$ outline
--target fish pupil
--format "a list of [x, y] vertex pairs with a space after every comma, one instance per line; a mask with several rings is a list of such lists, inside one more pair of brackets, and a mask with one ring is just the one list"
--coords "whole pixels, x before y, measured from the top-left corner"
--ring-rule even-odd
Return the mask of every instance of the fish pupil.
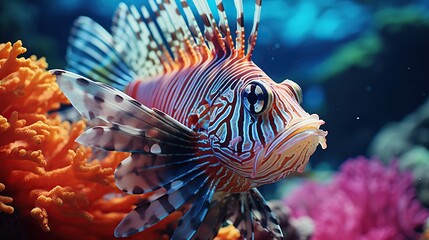
[[257, 103], [258, 99], [258, 97], [255, 92], [251, 92], [247, 97], [250, 104], [253, 105]]

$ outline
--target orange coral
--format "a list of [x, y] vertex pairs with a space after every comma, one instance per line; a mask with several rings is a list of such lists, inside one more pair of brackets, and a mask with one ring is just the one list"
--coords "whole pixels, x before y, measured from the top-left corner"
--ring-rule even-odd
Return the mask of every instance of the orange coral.
[[[92, 154], [91, 149], [80, 146], [73, 141], [87, 128], [85, 122], [81, 121], [72, 124], [62, 120], [56, 113], [48, 114], [69, 102], [61, 92], [52, 75], [46, 71], [47, 64], [44, 58], [38, 59], [33, 56], [27, 59], [17, 57], [27, 51], [19, 40], [15, 43], [0, 44], [0, 195], [0, 212], [12, 214], [15, 208], [19, 209], [21, 221], [25, 223], [27, 234], [31, 234], [32, 239], [114, 239], [113, 234], [114, 229], [119, 222], [145, 196], [125, 195], [115, 186], [113, 176], [114, 168], [128, 155], [124, 153], [111, 153], [101, 161], [95, 160], [90, 161]], [[169, 239], [177, 222], [183, 213], [177, 211], [153, 227], [141, 233], [134, 235], [129, 239]], [[230, 225], [220, 230], [217, 240], [235, 240], [240, 239], [239, 231]]]
[[242, 239], [240, 233], [238, 229], [236, 229], [233, 225], [229, 225], [225, 227], [224, 227], [219, 230], [218, 234], [214, 240], [238, 240]]
[[[60, 116], [48, 113], [69, 102], [61, 92], [52, 75], [46, 71], [47, 64], [44, 58], [38, 59], [33, 56], [28, 59], [17, 57], [26, 51], [19, 40], [14, 44], [0, 44], [0, 193], [0, 211], [12, 214], [15, 208], [19, 209], [20, 216], [32, 238], [55, 239], [77, 238], [86, 239], [114, 239], [113, 231], [119, 221], [145, 196], [125, 195], [114, 185], [113, 172], [116, 167], [127, 155], [123, 153], [112, 153], [102, 160], [88, 161], [92, 154], [91, 149], [78, 146], [73, 140], [82, 133], [86, 126], [82, 120], [72, 124], [61, 120]], [[175, 213], [154, 228], [141, 234], [137, 234], [131, 238], [166, 239], [180, 213]]]

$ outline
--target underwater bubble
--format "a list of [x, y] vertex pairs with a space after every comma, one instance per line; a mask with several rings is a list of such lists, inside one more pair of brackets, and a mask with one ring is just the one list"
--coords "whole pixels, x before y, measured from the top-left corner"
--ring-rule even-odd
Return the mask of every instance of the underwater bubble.
[[372, 90], [372, 86], [370, 85], [369, 84], [366, 88], [367, 93], [368, 92], [371, 92]]

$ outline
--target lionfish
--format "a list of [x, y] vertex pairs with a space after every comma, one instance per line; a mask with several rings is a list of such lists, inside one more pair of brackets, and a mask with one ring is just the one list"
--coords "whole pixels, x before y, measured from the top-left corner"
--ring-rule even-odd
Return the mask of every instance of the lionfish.
[[[300, 87], [289, 79], [277, 84], [251, 60], [257, 38], [261, 9], [261, 0], [256, 0], [253, 24], [246, 48], [243, 5], [241, 0], [235, 0], [236, 16], [236, 34], [234, 42], [222, 0], [216, 0], [219, 22], [217, 23], [206, 0], [180, 1], [181, 9], [174, 0], [151, 1], [147, 7], [143, 6], [140, 11], [134, 6], [120, 4], [114, 16], [111, 33], [89, 18], [84, 16], [77, 19], [72, 29], [67, 57], [69, 72], [64, 70], [52, 70], [61, 89], [80, 114], [89, 120], [97, 119], [103, 123], [86, 130], [76, 141], [82, 144], [109, 151], [119, 151], [132, 153], [115, 170], [116, 185], [125, 192], [131, 194], [153, 193], [151, 200], [140, 204], [120, 222], [114, 233], [116, 237], [126, 237], [153, 226], [176, 210], [184, 210], [171, 239], [213, 239], [222, 224], [232, 223], [246, 239], [254, 239], [254, 220], [272, 234], [273, 238], [282, 239], [283, 235], [275, 216], [258, 190], [258, 186], [278, 181], [294, 171], [302, 172], [318, 145], [326, 149], [326, 132], [318, 129], [324, 122], [315, 114], [309, 115], [300, 105], [303, 96]], [[201, 20], [201, 29], [194, 13], [195, 8]]]

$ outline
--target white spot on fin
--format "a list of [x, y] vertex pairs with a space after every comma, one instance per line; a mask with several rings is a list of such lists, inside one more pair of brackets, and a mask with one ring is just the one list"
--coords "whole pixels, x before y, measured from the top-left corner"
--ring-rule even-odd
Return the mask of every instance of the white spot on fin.
[[150, 152], [154, 154], [160, 154], [161, 152], [161, 147], [157, 144], [153, 144], [150, 149]]

